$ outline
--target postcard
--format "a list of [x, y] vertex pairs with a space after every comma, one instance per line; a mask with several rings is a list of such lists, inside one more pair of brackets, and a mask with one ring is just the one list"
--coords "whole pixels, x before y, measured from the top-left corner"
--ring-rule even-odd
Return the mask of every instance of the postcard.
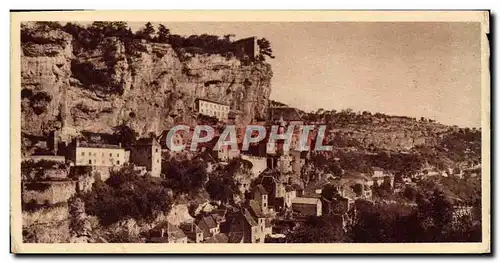
[[491, 253], [490, 176], [490, 132], [489, 11], [211, 11], [53, 11], [11, 12], [11, 253], [321, 253], [459, 253], [480, 254]]

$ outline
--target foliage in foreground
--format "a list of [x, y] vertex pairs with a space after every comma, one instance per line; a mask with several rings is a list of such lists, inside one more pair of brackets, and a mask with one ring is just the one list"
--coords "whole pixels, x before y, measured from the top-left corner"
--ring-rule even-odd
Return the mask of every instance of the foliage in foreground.
[[97, 216], [103, 225], [107, 225], [130, 218], [138, 220], [150, 220], [154, 218], [157, 213], [162, 212], [169, 213], [172, 203], [169, 193], [169, 189], [165, 187], [164, 182], [161, 180], [147, 176], [140, 176], [137, 171], [134, 171], [132, 166], [126, 166], [119, 171], [112, 173], [109, 179], [104, 182], [100, 181], [96, 181], [91, 192], [84, 195], [83, 199], [85, 203], [86, 211], [89, 215], [93, 215]]

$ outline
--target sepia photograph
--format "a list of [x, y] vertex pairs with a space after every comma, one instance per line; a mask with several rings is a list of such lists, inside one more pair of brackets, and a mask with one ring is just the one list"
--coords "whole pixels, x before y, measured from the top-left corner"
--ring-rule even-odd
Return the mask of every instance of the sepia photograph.
[[11, 13], [11, 252], [16, 253], [133, 253], [389, 253], [490, 253], [490, 120], [489, 13], [485, 11], [421, 12], [362, 11], [356, 12], [334, 11], [127, 11]]

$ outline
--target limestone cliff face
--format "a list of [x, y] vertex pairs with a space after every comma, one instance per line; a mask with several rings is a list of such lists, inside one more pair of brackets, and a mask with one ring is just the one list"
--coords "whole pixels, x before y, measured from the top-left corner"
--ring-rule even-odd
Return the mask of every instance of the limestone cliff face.
[[200, 97], [230, 104], [232, 109], [242, 111], [242, 120], [245, 124], [255, 117], [264, 118], [267, 109], [272, 71], [268, 64], [259, 62], [244, 64], [235, 58], [227, 58], [220, 55], [191, 55], [187, 53], [178, 54], [170, 45], [139, 40], [129, 44], [112, 37], [103, 39], [94, 49], [82, 49], [70, 34], [57, 30], [53, 30], [45, 33], [32, 32], [29, 41], [23, 41], [21, 58], [22, 120], [22, 132], [34, 135], [43, 135], [54, 129], [72, 130], [76, 132], [83, 130], [98, 132], [110, 132], [111, 128], [125, 123], [133, 128], [142, 136], [152, 132], [158, 134], [177, 123], [195, 124], [196, 120], [195, 99]]

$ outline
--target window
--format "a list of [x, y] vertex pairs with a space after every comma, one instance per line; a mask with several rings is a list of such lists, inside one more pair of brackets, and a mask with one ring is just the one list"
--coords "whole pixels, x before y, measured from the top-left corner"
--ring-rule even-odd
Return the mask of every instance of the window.
[[158, 153], [158, 148], [157, 149], [156, 147], [155, 152]]
[[116, 157], [119, 157], [119, 153], [118, 154], [117, 152]]
[[109, 156], [112, 157], [112, 153], [110, 153]]
[[82, 152], [81, 155], [84, 156], [85, 156], [85, 152]]
[[117, 162], [118, 166], [120, 163], [120, 161], [118, 159]]
[[92, 164], [92, 160], [89, 160], [89, 164]]

